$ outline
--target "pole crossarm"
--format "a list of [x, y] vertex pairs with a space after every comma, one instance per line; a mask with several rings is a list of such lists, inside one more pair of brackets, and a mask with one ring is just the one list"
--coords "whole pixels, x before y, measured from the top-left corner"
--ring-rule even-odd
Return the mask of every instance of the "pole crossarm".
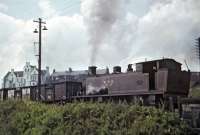
[[33, 20], [33, 22], [39, 23], [46, 24], [46, 22], [43, 22], [41, 18], [38, 18], [38, 20]]

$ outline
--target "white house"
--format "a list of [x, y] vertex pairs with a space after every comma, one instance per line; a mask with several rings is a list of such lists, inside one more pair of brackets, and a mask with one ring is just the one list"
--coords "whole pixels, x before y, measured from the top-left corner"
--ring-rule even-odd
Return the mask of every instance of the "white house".
[[[10, 69], [12, 70], [10, 71], [4, 76], [3, 81], [2, 87], [5, 88], [11, 88], [20, 87], [29, 86], [33, 86], [37, 85], [38, 77], [38, 71], [36, 67], [37, 66], [30, 65], [30, 62], [26, 62], [26, 65], [24, 66], [23, 71], [14, 71], [14, 69]], [[50, 68], [46, 67], [46, 70], [42, 70], [41, 73], [41, 83], [43, 84], [47, 81], [50, 76], [49, 69]]]

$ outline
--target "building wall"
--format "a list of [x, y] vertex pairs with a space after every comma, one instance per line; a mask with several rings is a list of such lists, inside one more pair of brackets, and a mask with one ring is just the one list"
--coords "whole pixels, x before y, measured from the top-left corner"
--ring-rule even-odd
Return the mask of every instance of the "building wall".
[[[31, 66], [29, 62], [27, 62], [23, 69], [23, 76], [16, 76], [15, 72], [12, 68], [11, 72], [10, 72], [5, 76], [3, 80], [3, 85], [1, 85], [5, 88], [21, 87], [28, 86], [33, 86], [37, 85], [38, 79], [38, 72], [36, 68], [36, 66]], [[49, 72], [49, 68], [47, 68], [45, 72], [41, 76], [41, 82], [43, 85], [46, 81], [48, 77], [49, 79], [50, 74]]]
[[37, 85], [37, 73], [38, 75], [37, 70], [35, 66], [31, 66], [30, 63], [27, 62], [25, 66], [24, 67], [24, 71], [23, 71], [25, 82], [25, 86], [32, 86]]
[[17, 78], [15, 74], [14, 75], [14, 70], [12, 70], [7, 76], [4, 80], [6, 81], [3, 83], [5, 88], [9, 88], [16, 87], [17, 84], [18, 86], [17, 82]]

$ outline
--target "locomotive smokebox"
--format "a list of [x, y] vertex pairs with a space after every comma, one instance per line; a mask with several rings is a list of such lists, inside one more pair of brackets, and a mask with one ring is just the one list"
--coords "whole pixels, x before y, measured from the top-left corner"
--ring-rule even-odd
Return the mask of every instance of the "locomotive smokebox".
[[120, 66], [116, 66], [114, 67], [113, 68], [113, 72], [114, 74], [121, 73], [121, 67]]
[[98, 67], [94, 66], [89, 66], [88, 69], [88, 74], [91, 76], [96, 76], [96, 68]]

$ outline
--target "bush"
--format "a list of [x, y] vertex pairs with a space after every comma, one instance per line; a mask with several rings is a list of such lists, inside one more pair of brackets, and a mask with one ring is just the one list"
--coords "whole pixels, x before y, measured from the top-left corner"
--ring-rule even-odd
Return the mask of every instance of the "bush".
[[46, 134], [55, 135], [188, 135], [189, 131], [188, 126], [184, 122], [180, 120], [176, 114], [162, 111], [162, 110], [151, 107], [144, 107], [132, 105], [122, 104], [106, 103], [70, 103], [63, 106], [40, 104], [42, 103], [33, 102], [25, 101], [27, 102], [19, 101], [7, 101], [5, 102], [0, 102], [0, 135], [48, 135]]

